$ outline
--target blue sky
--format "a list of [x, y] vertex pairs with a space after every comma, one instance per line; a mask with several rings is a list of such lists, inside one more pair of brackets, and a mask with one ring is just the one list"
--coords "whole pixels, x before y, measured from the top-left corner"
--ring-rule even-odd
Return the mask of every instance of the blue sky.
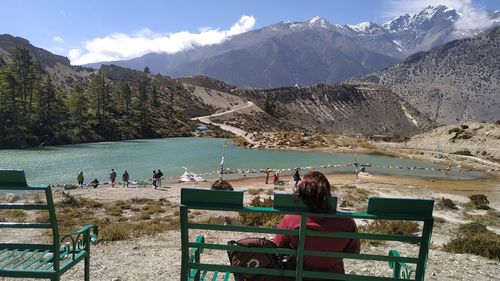
[[33, 44], [59, 54], [69, 56], [74, 64], [111, 59], [125, 59], [140, 55], [146, 52], [158, 50], [172, 53], [199, 45], [220, 43], [229, 36], [275, 23], [284, 20], [303, 21], [315, 16], [319, 16], [333, 23], [354, 24], [365, 21], [380, 23], [403, 13], [416, 13], [429, 4], [444, 4], [473, 14], [483, 9], [500, 10], [500, 0], [351, 0], [347, 1], [333, 0], [312, 0], [308, 1], [288, 0], [256, 0], [248, 1], [226, 0], [181, 0], [161, 1], [145, 0], [141, 1], [97, 0], [74, 1], [52, 0], [5, 0], [1, 2], [0, 34], [6, 33], [26, 38]]

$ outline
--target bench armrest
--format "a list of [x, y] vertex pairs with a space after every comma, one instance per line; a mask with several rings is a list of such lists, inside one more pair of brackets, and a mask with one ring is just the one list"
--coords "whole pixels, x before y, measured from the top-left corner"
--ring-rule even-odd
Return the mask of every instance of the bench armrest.
[[[200, 263], [200, 254], [203, 253], [204, 249], [202, 248], [191, 248], [190, 250], [189, 257], [189, 261], [192, 263]], [[189, 274], [189, 280], [199, 280], [199, 270], [193, 268]], [[195, 239], [195, 243], [205, 243], [204, 236], [198, 235], [197, 235]]]
[[[403, 262], [389, 262], [389, 268], [394, 270], [393, 271], [393, 278], [400, 279], [411, 279], [411, 276], [417, 271], [409, 265]], [[389, 252], [389, 256], [393, 256], [397, 257], [401, 256], [397, 250], [390, 250]]]
[[67, 257], [67, 255], [72, 254], [74, 260], [76, 252], [88, 249], [91, 243], [96, 243], [98, 235], [98, 227], [95, 225], [86, 225], [77, 231], [67, 234], [63, 235], [60, 241], [60, 245], [62, 245], [61, 252], [62, 255], [61, 258], [62, 259]]

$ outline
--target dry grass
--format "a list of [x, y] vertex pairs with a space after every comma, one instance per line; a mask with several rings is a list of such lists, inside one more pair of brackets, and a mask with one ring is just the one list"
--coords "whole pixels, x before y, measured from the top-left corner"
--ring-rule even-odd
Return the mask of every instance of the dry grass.
[[[165, 199], [156, 201], [152, 199], [140, 198], [135, 198], [126, 201], [122, 200], [115, 201], [105, 205], [100, 202], [88, 199], [77, 198], [68, 194], [63, 197], [61, 203], [56, 204], [56, 214], [60, 231], [61, 234], [72, 232], [84, 225], [89, 224], [95, 224], [100, 228], [99, 241], [114, 241], [127, 239], [174, 229], [178, 229], [179, 225], [178, 219], [164, 218], [172, 214], [166, 214], [165, 209], [161, 206], [175, 207], [175, 204]], [[39, 212], [36, 217], [36, 222], [49, 222], [48, 212]]]
[[[408, 235], [412, 235], [419, 231], [419, 227], [418, 223], [410, 221], [394, 221], [380, 220], [376, 220], [367, 225], [357, 227], [360, 233], [370, 233], [389, 234]], [[362, 240], [362, 244], [367, 244], [373, 246], [384, 245], [386, 241], [376, 240], [366, 240]]]
[[477, 223], [470, 223], [459, 226], [457, 236], [442, 247], [446, 251], [456, 253], [469, 253], [486, 257], [491, 259], [500, 260], [500, 235], [497, 234], [487, 229], [484, 225]]
[[258, 195], [263, 192], [264, 192], [264, 189], [262, 188], [252, 188], [248, 190], [249, 195], [254, 195], [252, 196]]

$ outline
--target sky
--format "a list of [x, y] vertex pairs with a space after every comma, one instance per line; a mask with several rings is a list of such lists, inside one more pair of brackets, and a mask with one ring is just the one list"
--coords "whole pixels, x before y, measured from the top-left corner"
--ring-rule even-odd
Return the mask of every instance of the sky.
[[366, 21], [382, 23], [402, 14], [415, 14], [427, 6], [442, 4], [456, 9], [464, 15], [464, 20], [459, 23], [459, 28], [477, 28], [489, 25], [484, 13], [485, 9], [500, 10], [500, 0], [308, 0], [255, 0], [249, 1], [227, 0], [144, 0], [140, 1], [118, 0], [90, 0], [80, 1], [58, 0], [0, 0], [0, 34], [6, 33], [28, 39], [33, 45], [70, 58], [72, 64], [82, 64], [103, 61], [129, 59], [151, 52], [175, 53], [194, 47], [220, 43], [234, 35], [276, 23], [284, 20], [297, 21], [304, 21], [318, 15], [333, 24], [354, 24]]

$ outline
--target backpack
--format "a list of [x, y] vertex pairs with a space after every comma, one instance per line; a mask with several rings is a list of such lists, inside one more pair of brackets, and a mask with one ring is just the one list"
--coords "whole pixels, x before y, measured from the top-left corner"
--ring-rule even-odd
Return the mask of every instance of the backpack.
[[[246, 267], [271, 268], [280, 269], [284, 267], [279, 258], [276, 254], [262, 253], [255, 253], [232, 251], [227, 251], [231, 265], [235, 266]], [[265, 238], [245, 238], [237, 241], [229, 241], [228, 245], [236, 245], [242, 247], [277, 248], [276, 244], [272, 241]], [[239, 273], [233, 272], [236, 281], [282, 281], [293, 280], [293, 278], [278, 276], [269, 276], [247, 273]]]

